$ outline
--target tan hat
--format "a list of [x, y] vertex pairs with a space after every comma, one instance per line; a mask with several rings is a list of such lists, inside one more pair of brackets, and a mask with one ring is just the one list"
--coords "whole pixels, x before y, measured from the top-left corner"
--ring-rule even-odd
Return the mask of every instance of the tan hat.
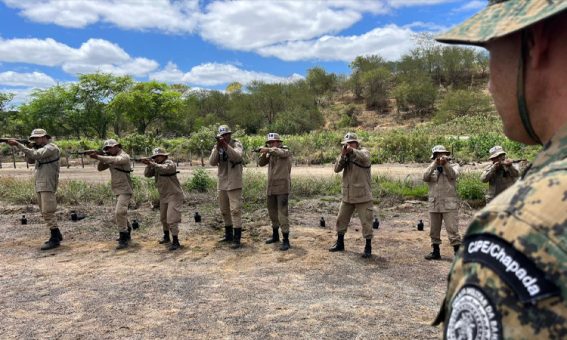
[[493, 146], [489, 151], [489, 155], [490, 153], [489, 159], [492, 159], [497, 157], [501, 155], [506, 155], [506, 153], [502, 147], [500, 146]]
[[38, 128], [33, 130], [29, 138], [29, 140], [32, 140], [34, 138], [46, 137], [51, 140], [51, 136], [47, 134], [46, 130]]
[[218, 129], [218, 136], [221, 136], [227, 134], [232, 133], [232, 132], [228, 126], [229, 125], [220, 125]]
[[154, 148], [152, 154], [151, 158], [154, 158], [158, 156], [168, 156], [169, 154], [170, 153], [166, 153], [164, 149], [157, 147], [159, 148]]
[[358, 138], [356, 134], [351, 132], [347, 132], [343, 138], [343, 141], [340, 143], [343, 144], [343, 145], [350, 142], [355, 142], [359, 143], [359, 142]]
[[517, 31], [555, 15], [567, 9], [567, 1], [563, 0], [488, 0], [488, 6], [469, 19], [457, 26], [435, 37], [435, 39], [441, 42], [462, 44], [483, 45], [490, 40], [499, 38]]
[[103, 150], [107, 150], [105, 149], [110, 148], [116, 146], [116, 145], [121, 146], [120, 142], [119, 144], [115, 139], [109, 139], [104, 141]]
[[271, 141], [282, 141], [279, 134], [278, 133], [274, 133], [272, 132], [267, 134], [267, 139], [266, 143], [270, 142]]
[[450, 155], [451, 153], [442, 145], [437, 145], [432, 148], [432, 153], [431, 158], [432, 160], [435, 159], [435, 155], [439, 153], [445, 153]]

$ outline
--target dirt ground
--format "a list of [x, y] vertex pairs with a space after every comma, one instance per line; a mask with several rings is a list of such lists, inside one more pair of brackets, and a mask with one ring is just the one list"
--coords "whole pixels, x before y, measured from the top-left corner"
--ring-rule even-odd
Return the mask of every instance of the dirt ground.
[[[268, 338], [315, 339], [419, 339], [440, 338], [441, 329], [429, 326], [436, 314], [446, 286], [446, 280], [453, 256], [443, 232], [442, 261], [427, 262], [422, 257], [430, 251], [425, 202], [407, 202], [399, 206], [377, 208], [381, 223], [373, 241], [374, 256], [368, 260], [360, 257], [364, 244], [358, 218], [353, 219], [346, 237], [346, 253], [331, 253], [327, 250], [335, 240], [334, 226], [338, 209], [338, 197], [291, 202], [291, 250], [280, 252], [277, 246], [263, 244], [271, 232], [265, 208], [244, 215], [243, 249], [233, 250], [216, 242], [221, 235], [221, 220], [212, 197], [192, 196], [184, 207], [180, 238], [183, 248], [172, 253], [156, 241], [162, 236], [157, 212], [147, 207], [129, 211], [129, 217], [140, 220], [141, 228], [133, 233], [133, 246], [126, 250], [115, 251], [117, 233], [112, 227], [112, 207], [61, 207], [57, 210], [64, 239], [61, 248], [45, 252], [38, 250], [48, 233], [35, 206], [0, 206], [0, 338], [117, 339], [183, 338], [188, 339], [264, 339]], [[68, 216], [71, 208], [87, 214], [87, 219], [72, 223]], [[463, 232], [473, 211], [462, 208], [459, 227]], [[415, 226], [419, 219], [426, 221], [426, 230], [418, 232]], [[198, 210], [204, 218], [202, 223], [194, 223], [192, 216]], [[29, 225], [20, 226], [19, 219], [25, 212]], [[318, 227], [321, 215], [326, 219], [326, 228]]]

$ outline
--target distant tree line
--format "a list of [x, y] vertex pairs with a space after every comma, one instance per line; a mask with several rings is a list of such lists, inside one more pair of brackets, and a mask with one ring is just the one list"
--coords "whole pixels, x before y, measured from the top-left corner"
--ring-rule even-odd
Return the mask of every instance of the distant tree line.
[[[186, 136], [208, 126], [220, 123], [238, 126], [248, 134], [264, 133], [270, 129], [285, 134], [299, 134], [322, 128], [324, 121], [322, 110], [331, 101], [344, 101], [362, 105], [378, 114], [394, 109], [399, 113], [413, 115], [430, 115], [438, 110], [437, 118], [445, 121], [463, 115], [490, 110], [488, 96], [483, 92], [488, 74], [486, 53], [474, 49], [442, 46], [432, 43], [430, 37], [421, 36], [416, 48], [396, 61], [386, 61], [378, 55], [359, 56], [350, 64], [351, 76], [328, 73], [321, 67], [314, 67], [308, 70], [305, 80], [272, 84], [256, 81], [245, 85], [237, 82], [229, 84], [225, 91], [192, 90], [186, 85], [176, 84], [170, 85], [156, 81], [136, 82], [130, 77], [100, 73], [79, 75], [77, 82], [32, 92], [31, 100], [15, 109], [8, 108], [13, 95], [9, 93], [0, 93], [0, 136], [26, 136], [33, 127], [44, 127], [53, 135], [72, 138], [106, 138], [110, 136], [123, 136], [131, 133], [156, 135], [166, 137]], [[355, 125], [352, 108], [344, 112], [346, 125]]]

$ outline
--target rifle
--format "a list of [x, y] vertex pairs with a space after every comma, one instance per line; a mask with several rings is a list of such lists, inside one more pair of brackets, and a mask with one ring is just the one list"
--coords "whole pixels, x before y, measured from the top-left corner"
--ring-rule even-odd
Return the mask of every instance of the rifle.
[[6, 143], [10, 140], [14, 140], [21, 144], [28, 145], [34, 143], [26, 139], [22, 139], [8, 138], [0, 138], [0, 143]]
[[78, 155], [87, 155], [92, 154], [105, 155], [106, 153], [102, 150], [98, 150], [90, 149], [92, 150], [88, 150], [76, 151], [72, 152], [69, 154]]
[[138, 162], [142, 162], [152, 160], [152, 158], [150, 157], [136, 157], [132, 158], [132, 161]]

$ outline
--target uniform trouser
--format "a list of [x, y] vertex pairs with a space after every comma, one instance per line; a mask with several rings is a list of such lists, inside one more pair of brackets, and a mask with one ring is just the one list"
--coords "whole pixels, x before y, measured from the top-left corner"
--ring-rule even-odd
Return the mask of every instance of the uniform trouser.
[[57, 222], [55, 214], [57, 207], [56, 195], [55, 192], [42, 191], [37, 193], [39, 207], [43, 218], [47, 226], [51, 229], [57, 228]]
[[181, 211], [183, 200], [182, 198], [180, 199], [174, 199], [167, 202], [160, 202], [160, 220], [162, 224], [163, 231], [170, 231], [173, 236], [177, 236], [179, 232], [178, 226], [181, 221]]
[[283, 194], [279, 195], [267, 195], [267, 206], [269, 215], [273, 228], [281, 227], [282, 233], [289, 233], [288, 207], [288, 194]]
[[229, 190], [218, 190], [218, 196], [220, 209], [223, 219], [225, 226], [233, 226], [234, 229], [240, 229], [242, 226], [241, 216], [242, 200], [242, 190], [240, 187], [239, 189]]
[[372, 239], [373, 235], [372, 223], [373, 211], [373, 205], [372, 201], [360, 203], [349, 203], [342, 201], [340, 207], [336, 226], [338, 234], [346, 234], [347, 228], [353, 213], [356, 210], [359, 216], [362, 226], [362, 234], [365, 239]]
[[121, 194], [116, 196], [117, 198], [115, 213], [116, 224], [119, 232], [127, 232], [128, 230], [127, 212], [129, 203], [132, 196], [131, 194]]
[[443, 219], [445, 222], [445, 227], [447, 231], [450, 244], [454, 246], [455, 245], [461, 245], [461, 239], [458, 228], [458, 210], [452, 211], [439, 213], [435, 212], [430, 212], [430, 235], [432, 244], [441, 244], [441, 240], [440, 236], [442, 223]]

